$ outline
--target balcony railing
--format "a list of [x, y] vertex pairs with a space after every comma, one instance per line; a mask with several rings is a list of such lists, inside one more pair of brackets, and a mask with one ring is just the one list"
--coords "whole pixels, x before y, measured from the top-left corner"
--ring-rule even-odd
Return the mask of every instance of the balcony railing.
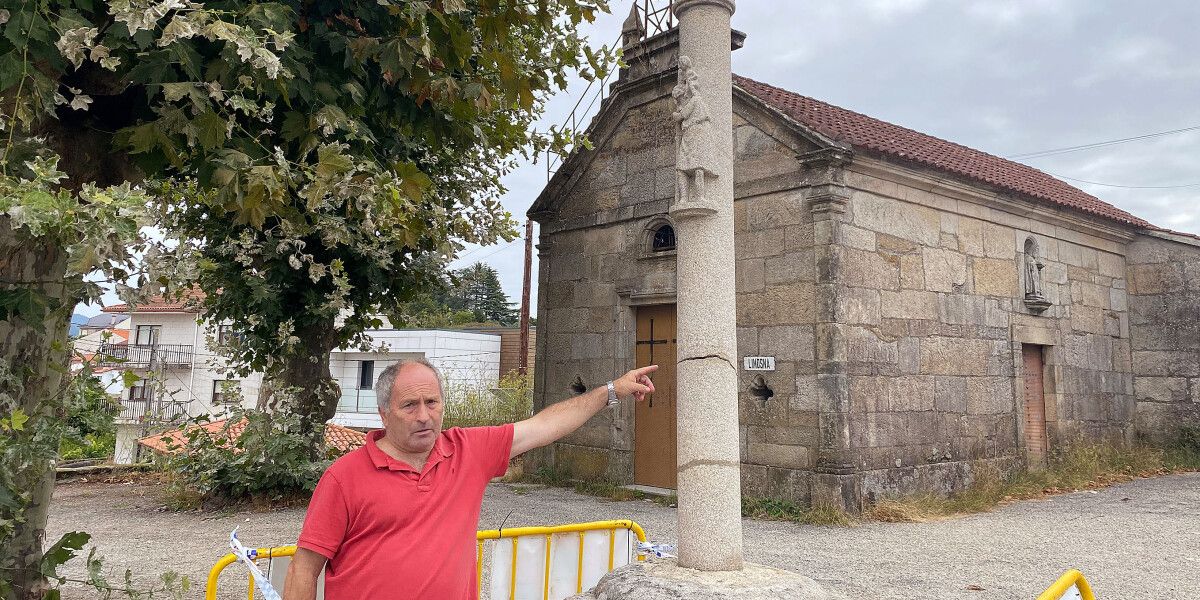
[[117, 344], [103, 343], [98, 350], [100, 361], [99, 366], [137, 368], [180, 367], [191, 366], [193, 358], [193, 346], [178, 344]]
[[128, 423], [151, 423], [155, 424], [180, 422], [187, 418], [188, 414], [187, 407], [189, 403], [185, 401], [163, 400], [155, 399], [151, 393], [147, 397], [133, 398], [134, 399], [125, 398], [121, 400], [122, 410], [116, 419]]

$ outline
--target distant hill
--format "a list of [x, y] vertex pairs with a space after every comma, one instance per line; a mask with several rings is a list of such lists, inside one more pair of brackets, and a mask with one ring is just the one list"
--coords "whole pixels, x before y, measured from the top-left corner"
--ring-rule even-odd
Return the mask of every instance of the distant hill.
[[80, 332], [80, 326], [87, 323], [90, 317], [75, 312], [71, 317], [70, 321], [69, 336], [73, 338], [78, 336]]

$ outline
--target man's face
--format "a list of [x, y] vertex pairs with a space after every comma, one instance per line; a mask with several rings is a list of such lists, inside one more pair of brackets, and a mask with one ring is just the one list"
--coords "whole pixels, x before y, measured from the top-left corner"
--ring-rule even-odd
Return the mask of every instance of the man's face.
[[414, 364], [403, 367], [399, 372], [393, 386], [390, 402], [386, 408], [381, 406], [380, 412], [388, 441], [401, 452], [415, 454], [428, 453], [432, 448], [441, 430], [443, 415], [442, 397], [435, 372], [424, 366]]

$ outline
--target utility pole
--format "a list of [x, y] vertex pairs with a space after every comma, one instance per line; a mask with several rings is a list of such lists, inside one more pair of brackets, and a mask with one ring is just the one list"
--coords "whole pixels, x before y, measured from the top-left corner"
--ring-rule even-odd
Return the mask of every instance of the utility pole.
[[520, 309], [520, 354], [518, 364], [518, 373], [523, 376], [528, 372], [530, 302], [531, 272], [533, 223], [531, 219], [527, 219], [525, 230], [525, 240], [524, 269], [521, 304]]

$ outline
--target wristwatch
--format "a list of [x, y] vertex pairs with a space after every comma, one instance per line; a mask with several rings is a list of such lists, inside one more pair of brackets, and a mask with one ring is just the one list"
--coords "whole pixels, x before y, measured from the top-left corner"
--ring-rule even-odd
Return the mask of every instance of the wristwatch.
[[615, 385], [613, 381], [607, 381], [607, 387], [608, 393], [607, 406], [616, 406], [619, 402], [619, 400], [616, 392]]

